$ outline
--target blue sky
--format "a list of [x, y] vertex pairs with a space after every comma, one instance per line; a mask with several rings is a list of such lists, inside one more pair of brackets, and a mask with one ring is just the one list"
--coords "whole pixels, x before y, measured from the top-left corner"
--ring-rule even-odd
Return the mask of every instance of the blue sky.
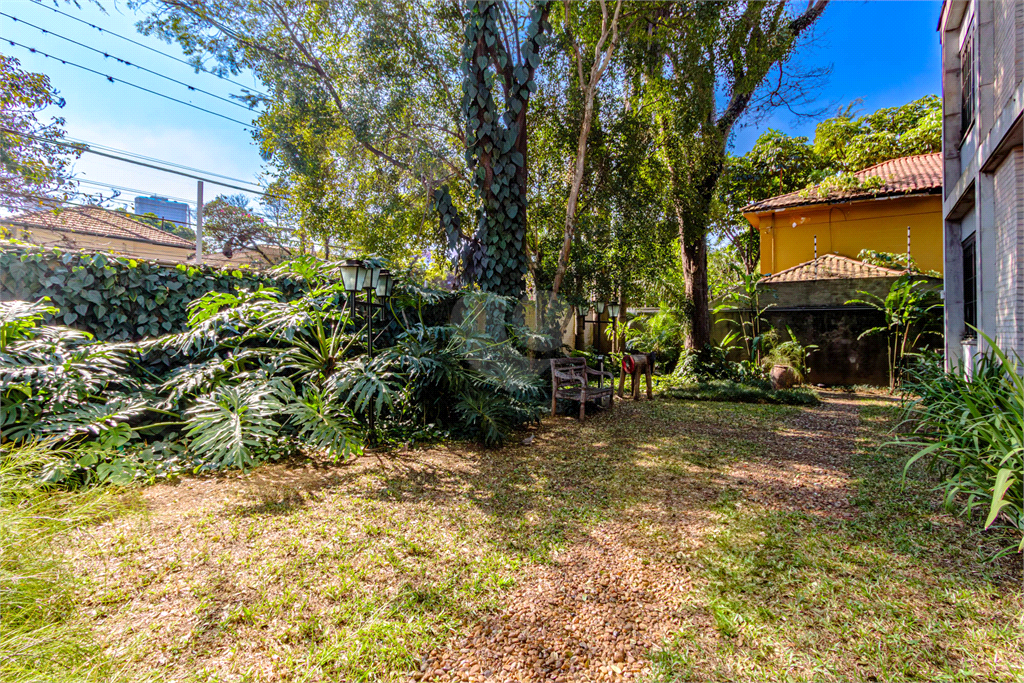
[[[865, 1], [843, 0], [832, 2], [814, 27], [814, 34], [807, 50], [799, 58], [805, 67], [822, 67], [832, 65], [832, 72], [814, 104], [804, 108], [807, 112], [827, 107], [829, 117], [859, 97], [864, 101], [855, 108], [865, 113], [906, 103], [929, 94], [941, 95], [941, 72], [939, 35], [937, 29], [942, 3], [938, 1]], [[795, 135], [813, 136], [816, 120], [799, 119], [782, 109], [765, 120], [749, 121], [736, 133], [733, 143], [735, 153], [741, 154], [749, 150], [760, 133], [770, 127]]]
[[[257, 180], [262, 164], [250, 133], [244, 127], [50, 60], [4, 42], [0, 44], [2, 53], [18, 57], [25, 69], [47, 73], [68, 104], [57, 113], [66, 118], [66, 129], [70, 138], [101, 144], [242, 179]], [[832, 66], [832, 74], [806, 110], [825, 109], [829, 115], [858, 97], [864, 100], [858, 107], [864, 112], [901, 104], [940, 90], [939, 38], [936, 30], [941, 1], [869, 2], [847, 0], [831, 3], [814, 30], [814, 41], [799, 59], [805, 67]], [[28, 0], [4, 0], [0, 11], [223, 97], [239, 90], [236, 86], [97, 31]], [[243, 121], [252, 120], [249, 112], [121, 64], [0, 15], [0, 36], [183, 100]], [[82, 179], [133, 188], [164, 196], [194, 199], [196, 188], [192, 180], [86, 154], [76, 163], [76, 172]], [[179, 57], [182, 53], [175, 47], [135, 33], [136, 16], [123, 5], [104, 2], [107, 13], [84, 1], [80, 9], [64, 2], [57, 6], [62, 11]], [[748, 120], [733, 138], [733, 152], [746, 152], [762, 130], [772, 126], [792, 134], [813, 135], [815, 121], [800, 119], [784, 110], [759, 120]], [[206, 186], [206, 198], [235, 190]], [[234, 80], [256, 87], [251, 75], [241, 75]], [[132, 199], [138, 193], [124, 192], [122, 196]]]

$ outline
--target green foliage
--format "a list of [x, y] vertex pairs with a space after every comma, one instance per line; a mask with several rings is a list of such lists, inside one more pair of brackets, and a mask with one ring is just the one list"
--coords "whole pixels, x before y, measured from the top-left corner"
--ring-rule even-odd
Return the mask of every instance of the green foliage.
[[738, 382], [726, 379], [689, 383], [672, 382], [663, 390], [664, 394], [674, 398], [688, 400], [788, 405], [818, 405], [820, 401], [814, 392], [803, 388], [775, 390], [767, 383]]
[[209, 292], [230, 292], [242, 289], [254, 289], [264, 284], [275, 287], [290, 297], [298, 295], [307, 286], [302, 279], [288, 275], [272, 276], [246, 269], [226, 270], [182, 264], [171, 266], [111, 254], [66, 252], [56, 249], [4, 246], [0, 253], [0, 290], [6, 298], [32, 302], [46, 296], [56, 311], [47, 311], [43, 318], [46, 323], [59, 322], [88, 332], [100, 340], [126, 341], [180, 331], [186, 326], [188, 304]]
[[830, 167], [840, 172], [853, 172], [893, 158], [941, 151], [941, 127], [942, 103], [938, 95], [928, 95], [905, 105], [880, 109], [870, 114], [855, 119], [850, 108], [833, 118], [825, 120], [816, 127], [813, 151]]
[[786, 365], [794, 370], [799, 381], [803, 382], [807, 371], [807, 357], [817, 349], [816, 345], [802, 345], [797, 339], [791, 328], [787, 327], [787, 331], [789, 335], [789, 340], [782, 342], [778, 342], [776, 337], [770, 340], [770, 347], [761, 362], [762, 367], [767, 370], [776, 365]]
[[27, 72], [21, 69], [19, 59], [0, 54], [0, 206], [13, 210], [38, 208], [40, 202], [56, 204], [69, 198], [75, 184], [70, 180], [71, 164], [80, 152], [61, 143], [64, 137], [64, 118], [54, 117], [47, 123], [39, 122], [37, 115], [50, 107], [62, 108], [66, 102], [55, 91], [46, 75]]
[[906, 274], [894, 281], [885, 299], [867, 292], [859, 291], [865, 298], [848, 300], [845, 304], [858, 304], [868, 306], [882, 313], [886, 324], [863, 331], [858, 338], [880, 334], [886, 334], [890, 384], [890, 391], [894, 391], [901, 381], [905, 356], [916, 347], [923, 337], [940, 335], [943, 305], [938, 291], [926, 280]]
[[0, 305], [0, 339], [8, 340], [0, 351], [4, 439], [18, 444], [38, 439], [65, 452], [41, 473], [44, 481], [69, 485], [107, 482], [122, 484], [188, 471], [245, 468], [308, 448], [337, 461], [359, 453], [366, 438], [387, 442], [449, 435], [501, 443], [517, 426], [538, 417], [543, 393], [528, 360], [516, 349], [523, 332], [512, 326], [492, 326], [485, 322], [504, 319], [513, 304], [508, 299], [471, 291], [460, 297], [459, 324], [428, 327], [423, 321], [424, 302], [435, 302], [444, 295], [419, 286], [401, 287], [385, 311], [375, 311], [376, 356], [368, 357], [365, 346], [366, 310], [353, 314], [342, 286], [319, 274], [313, 282], [328, 282], [289, 302], [274, 288], [208, 293], [189, 306], [187, 330], [135, 343], [94, 342], [89, 334], [40, 324], [48, 309], [45, 301], [32, 305], [21, 303]]
[[284, 407], [267, 384], [243, 383], [236, 386], [219, 386], [206, 396], [200, 396], [188, 413], [190, 428], [186, 436], [190, 438], [190, 448], [201, 458], [206, 460], [210, 469], [222, 469], [228, 467], [244, 469], [254, 464], [253, 451], [259, 449], [277, 435], [280, 425], [273, 419], [275, 415], [284, 411]]
[[743, 342], [747, 358], [758, 362], [771, 344], [771, 339], [767, 336], [772, 331], [764, 314], [776, 304], [764, 301], [766, 291], [759, 285], [763, 275], [756, 272], [746, 272], [733, 262], [730, 266], [733, 277], [737, 280], [737, 284], [723, 293], [720, 298], [721, 302], [714, 310], [714, 314], [727, 313], [735, 313], [739, 318], [725, 317], [729, 323], [735, 326]]
[[1021, 427], [1024, 422], [1024, 385], [1019, 357], [1012, 359], [987, 336], [989, 350], [970, 361], [974, 366], [969, 377], [961, 369], [950, 373], [943, 371], [941, 357], [925, 356], [910, 371], [904, 386], [903, 418], [909, 432], [897, 441], [918, 450], [907, 462], [905, 471], [922, 459], [940, 474], [946, 509], [960, 508], [963, 515], [973, 519], [975, 511], [985, 516], [984, 529], [995, 525], [1007, 531], [1003, 552], [1024, 551], [1024, 434]]
[[3, 302], [0, 306], [0, 390], [0, 424], [4, 440], [23, 440], [83, 429], [102, 430], [107, 424], [103, 416], [89, 415], [84, 424], [78, 418], [68, 422], [65, 417], [86, 403], [103, 400], [116, 411], [121, 407], [118, 393], [110, 390], [122, 383], [122, 374], [126, 365], [122, 350], [110, 344], [93, 344], [91, 335], [62, 327], [36, 326], [50, 308], [43, 303]]
[[725, 350], [711, 345], [707, 345], [699, 349], [688, 349], [682, 354], [673, 374], [676, 377], [685, 381], [701, 383], [711, 380], [727, 380], [736, 378], [736, 369], [734, 364], [727, 361]]
[[665, 367], [672, 367], [677, 362], [683, 343], [687, 322], [683, 313], [678, 309], [670, 307], [667, 303], [662, 302], [657, 313], [649, 317], [636, 317], [625, 326], [626, 348], [627, 352], [655, 353], [659, 364]]
[[790, 136], [771, 128], [760, 135], [751, 150], [741, 157], [727, 156], [724, 173], [718, 183], [716, 200], [720, 208], [714, 215], [711, 234], [727, 239], [734, 249], [739, 262], [748, 274], [754, 272], [760, 257], [760, 236], [743, 215], [741, 210], [748, 204], [795, 191], [823, 179], [828, 171], [828, 166], [805, 137]]
[[868, 249], [863, 249], [858, 253], [857, 258], [863, 262], [869, 264], [899, 270], [904, 270], [910, 273], [917, 274], [923, 274], [931, 277], [942, 278], [941, 274], [935, 271], [921, 271], [914, 259], [905, 253], [882, 252]]

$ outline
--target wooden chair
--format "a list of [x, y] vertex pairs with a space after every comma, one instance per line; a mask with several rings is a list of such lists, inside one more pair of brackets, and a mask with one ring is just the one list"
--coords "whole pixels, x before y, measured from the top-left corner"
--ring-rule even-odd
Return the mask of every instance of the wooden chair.
[[[587, 367], [585, 358], [551, 358], [552, 388], [552, 400], [551, 415], [556, 416], [557, 399], [567, 399], [580, 401], [580, 420], [584, 421], [586, 402], [607, 399], [610, 407], [614, 407], [614, 378], [612, 374], [603, 370], [603, 361], [599, 371]], [[598, 387], [590, 386], [589, 381], [592, 376], [598, 377]], [[609, 378], [609, 387], [603, 387], [603, 381], [605, 377]]]

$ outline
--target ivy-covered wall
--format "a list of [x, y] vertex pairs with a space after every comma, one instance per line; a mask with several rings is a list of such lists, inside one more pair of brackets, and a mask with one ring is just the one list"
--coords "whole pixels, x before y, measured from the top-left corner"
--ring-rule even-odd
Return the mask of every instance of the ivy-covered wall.
[[187, 319], [187, 304], [210, 291], [227, 292], [245, 288], [254, 289], [262, 285], [277, 288], [289, 299], [300, 295], [305, 289], [305, 281], [299, 278], [276, 277], [248, 269], [223, 269], [207, 266], [167, 265], [110, 254], [91, 253], [6, 245], [0, 248], [0, 300], [37, 300], [46, 295], [61, 312], [46, 321], [88, 331], [101, 340], [132, 340], [184, 330]]

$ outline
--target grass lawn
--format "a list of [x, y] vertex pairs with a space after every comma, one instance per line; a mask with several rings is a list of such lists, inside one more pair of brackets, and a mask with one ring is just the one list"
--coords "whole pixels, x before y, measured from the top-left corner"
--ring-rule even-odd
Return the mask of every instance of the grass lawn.
[[68, 667], [87, 679], [179, 681], [524, 680], [1020, 680], [1023, 675], [1021, 557], [986, 563], [995, 546], [971, 524], [943, 512], [923, 472], [901, 490], [902, 458], [882, 448], [894, 409], [884, 397], [825, 393], [822, 406], [799, 407], [662, 400], [623, 403], [580, 424], [570, 417], [547, 418], [525, 443], [494, 450], [458, 445], [369, 456], [346, 468], [311, 462], [269, 465], [252, 472], [153, 486], [127, 497], [127, 512], [81, 528], [67, 542], [68, 563], [83, 577], [72, 619], [101, 646], [69, 656]]

